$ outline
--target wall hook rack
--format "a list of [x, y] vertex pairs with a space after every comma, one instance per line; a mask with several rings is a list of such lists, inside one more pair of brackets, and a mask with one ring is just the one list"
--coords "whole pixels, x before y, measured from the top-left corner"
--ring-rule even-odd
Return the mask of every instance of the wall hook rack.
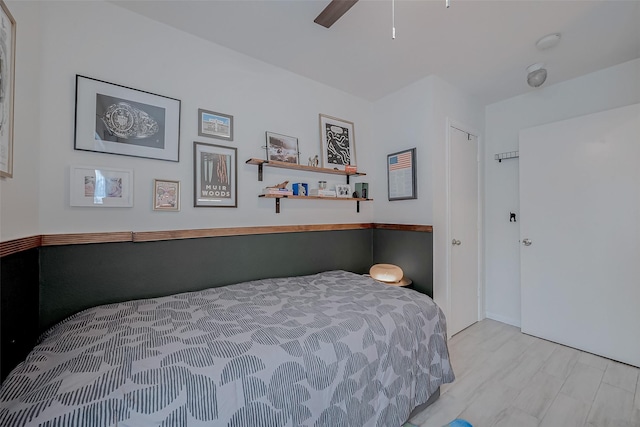
[[507, 152], [495, 154], [495, 158], [498, 162], [502, 162], [502, 160], [510, 159], [515, 158], [519, 158], [519, 151], [510, 151], [512, 152]]

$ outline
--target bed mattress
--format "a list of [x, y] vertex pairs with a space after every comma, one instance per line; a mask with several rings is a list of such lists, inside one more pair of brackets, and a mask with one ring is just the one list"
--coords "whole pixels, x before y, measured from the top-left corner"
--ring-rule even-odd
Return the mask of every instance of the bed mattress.
[[427, 401], [440, 385], [454, 380], [447, 350], [445, 317], [431, 298], [412, 290], [384, 285], [369, 278], [340, 270], [307, 276], [260, 280], [184, 294], [105, 305], [82, 311], [46, 331], [26, 360], [13, 370], [0, 388], [0, 425], [5, 426], [320, 426], [401, 426], [415, 407]]

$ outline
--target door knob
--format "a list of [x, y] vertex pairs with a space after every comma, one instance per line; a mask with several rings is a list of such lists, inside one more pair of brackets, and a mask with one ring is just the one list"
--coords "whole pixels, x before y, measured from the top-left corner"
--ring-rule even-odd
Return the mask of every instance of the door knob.
[[522, 240], [522, 242], [524, 246], [529, 246], [533, 243], [532, 242], [530, 239], [526, 238]]
[[453, 245], [461, 245], [461, 241], [459, 240], [453, 239], [452, 242]]

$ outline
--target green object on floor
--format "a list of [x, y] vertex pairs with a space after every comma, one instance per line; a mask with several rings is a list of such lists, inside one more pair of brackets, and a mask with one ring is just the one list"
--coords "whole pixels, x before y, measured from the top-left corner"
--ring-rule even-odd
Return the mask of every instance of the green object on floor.
[[474, 427], [469, 422], [461, 419], [457, 419], [442, 427]]

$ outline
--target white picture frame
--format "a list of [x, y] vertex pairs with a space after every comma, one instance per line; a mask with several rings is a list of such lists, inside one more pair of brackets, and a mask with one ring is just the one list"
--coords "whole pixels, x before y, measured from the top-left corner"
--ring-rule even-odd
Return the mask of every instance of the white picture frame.
[[338, 184], [335, 186], [336, 196], [336, 197], [341, 198], [350, 198], [352, 197], [352, 193], [351, 186], [346, 184]]
[[127, 169], [118, 169], [103, 167], [79, 166], [70, 166], [70, 206], [75, 207], [133, 207], [133, 170]]

